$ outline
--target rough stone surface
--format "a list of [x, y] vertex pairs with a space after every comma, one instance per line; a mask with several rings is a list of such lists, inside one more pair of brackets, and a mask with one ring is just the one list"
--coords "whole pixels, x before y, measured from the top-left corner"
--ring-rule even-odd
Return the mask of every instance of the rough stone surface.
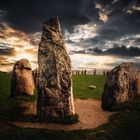
[[34, 81], [35, 87], [37, 87], [38, 79], [38, 69], [37, 68], [32, 71]]
[[138, 73], [136, 80], [136, 92], [139, 97], [140, 95], [140, 73]]
[[22, 59], [18, 61], [17, 61], [14, 66], [13, 69], [12, 75], [11, 86], [11, 95], [12, 97], [16, 96], [25, 95], [33, 95], [34, 93], [34, 83], [32, 73], [30, 62], [26, 59]]
[[71, 115], [73, 115], [75, 112], [73, 100], [72, 88], [71, 77], [71, 62], [69, 57], [66, 51], [62, 36], [61, 37], [60, 26], [58, 18], [52, 18], [44, 23], [43, 27], [43, 31], [38, 53], [38, 62], [39, 66], [38, 73], [38, 97], [37, 110], [38, 116], [42, 118], [59, 117], [65, 117]]
[[109, 110], [114, 106], [118, 104], [122, 103], [126, 101], [128, 102], [133, 100], [134, 97], [139, 94], [140, 90], [140, 78], [138, 70], [135, 67], [133, 63], [129, 62], [127, 63], [123, 63], [117, 67], [110, 71], [107, 77], [105, 85], [104, 90], [102, 97], [102, 105], [103, 109], [108, 110]]

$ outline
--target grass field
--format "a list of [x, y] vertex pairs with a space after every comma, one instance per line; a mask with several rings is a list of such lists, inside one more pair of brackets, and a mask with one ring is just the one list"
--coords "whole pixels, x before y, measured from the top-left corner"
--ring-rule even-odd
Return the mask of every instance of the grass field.
[[[101, 94], [102, 94], [105, 81], [106, 76], [102, 76], [86, 75], [73, 75], [72, 80], [73, 78], [73, 88], [74, 96], [75, 98], [86, 99], [101, 99]], [[10, 94], [11, 77], [11, 73], [4, 73], [0, 72], [0, 89], [1, 89], [0, 93], [3, 93], [0, 95], [0, 99], [7, 98]], [[96, 89], [90, 89], [88, 86], [90, 85], [95, 85], [96, 87]], [[35, 94], [33, 98], [34, 99], [36, 99], [36, 93], [37, 95], [36, 91]]]
[[[140, 132], [139, 134], [140, 128], [140, 98], [138, 98], [132, 103], [123, 104], [118, 110], [122, 110], [120, 112], [115, 114], [111, 116], [108, 123], [101, 126], [95, 129], [87, 130], [81, 130], [65, 132], [63, 131], [52, 131], [45, 129], [33, 129], [28, 129], [17, 127], [11, 124], [10, 121], [13, 121], [22, 118], [21, 113], [26, 109], [20, 106], [21, 102], [31, 102], [36, 99], [36, 94], [34, 97], [30, 98], [14, 99], [10, 99], [8, 98], [10, 94], [10, 84], [11, 74], [4, 73], [0, 73], [0, 140], [140, 140]], [[105, 81], [105, 77], [103, 76], [90, 76], [81, 75], [79, 76], [73, 76], [74, 96], [75, 98], [88, 99], [90, 98], [95, 99], [99, 99], [101, 98], [101, 94], [103, 90], [103, 86]], [[90, 89], [87, 87], [91, 84], [95, 84], [97, 88], [94, 90], [95, 89]]]
[[[73, 88], [74, 96], [75, 98], [86, 99], [101, 99], [101, 95], [102, 95], [105, 82], [106, 76], [101, 76], [103, 75], [98, 76], [90, 75], [73, 75]], [[95, 85], [96, 87], [96, 89], [90, 89], [88, 86], [90, 85]]]

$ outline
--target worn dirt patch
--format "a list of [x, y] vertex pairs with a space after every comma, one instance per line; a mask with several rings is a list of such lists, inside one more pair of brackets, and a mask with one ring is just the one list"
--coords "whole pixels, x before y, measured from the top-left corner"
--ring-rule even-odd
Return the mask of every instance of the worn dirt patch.
[[[43, 128], [53, 130], [61, 130], [68, 131], [72, 130], [87, 129], [92, 129], [97, 127], [103, 124], [108, 122], [108, 119], [111, 114], [112, 116], [112, 112], [103, 111], [101, 107], [101, 101], [95, 100], [87, 100], [75, 99], [75, 104], [76, 112], [79, 116], [80, 122], [76, 124], [72, 125], [67, 125], [52, 123], [39, 123], [28, 121], [21, 121], [13, 122], [14, 125], [24, 128]], [[33, 104], [26, 104], [27, 108], [27, 109], [24, 113], [24, 115], [31, 116], [36, 114], [36, 107], [35, 103], [31, 103]]]

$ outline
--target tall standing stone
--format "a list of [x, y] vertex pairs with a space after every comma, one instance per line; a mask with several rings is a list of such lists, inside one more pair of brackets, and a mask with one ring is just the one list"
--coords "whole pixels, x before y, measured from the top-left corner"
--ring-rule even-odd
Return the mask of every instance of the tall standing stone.
[[133, 100], [135, 96], [140, 95], [140, 76], [139, 72], [135, 67], [133, 63], [129, 62], [125, 63], [123, 63], [115, 68], [109, 72], [107, 77], [105, 85], [104, 90], [102, 97], [102, 105], [103, 109], [108, 110], [112, 109], [112, 107], [117, 105], [118, 104], [125, 102], [129, 102]]
[[17, 61], [14, 66], [13, 69], [12, 75], [11, 86], [11, 97], [13, 97], [23, 95], [33, 95], [34, 93], [34, 79], [33, 81], [32, 71], [30, 63], [27, 59], [22, 59], [18, 61]]
[[63, 117], [64, 118], [68, 116], [73, 115], [75, 112], [73, 100], [72, 86], [71, 77], [71, 63], [70, 58], [67, 53], [66, 50], [63, 39], [61, 34], [60, 25], [58, 18], [57, 17], [51, 19], [47, 21], [43, 24], [43, 31], [38, 53], [38, 63], [39, 67], [38, 72], [38, 97], [37, 110], [38, 116], [44, 119], [51, 118]]

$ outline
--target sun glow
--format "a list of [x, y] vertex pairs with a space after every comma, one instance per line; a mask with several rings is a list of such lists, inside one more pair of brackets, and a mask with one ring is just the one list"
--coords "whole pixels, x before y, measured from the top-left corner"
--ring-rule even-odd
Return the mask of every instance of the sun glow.
[[16, 56], [16, 60], [19, 60], [25, 58], [31, 61], [35, 60], [33, 56], [31, 54], [25, 53], [20, 53]]
[[[10, 27], [9, 25], [5, 24], [4, 25], [4, 29], [3, 27], [0, 31], [0, 46], [2, 46], [1, 48], [5, 50], [5, 55], [4, 53], [1, 57], [1, 60], [3, 57], [3, 61], [1, 62], [2, 68], [1, 66], [0, 70], [5, 71], [7, 67], [7, 71], [12, 70], [12, 66], [13, 66], [15, 62], [21, 59], [28, 59], [30, 62], [32, 66], [32, 68], [36, 68], [37, 66], [37, 52], [38, 46], [33, 42], [31, 37], [27, 34], [21, 31], [16, 30]], [[7, 51], [8, 53], [8, 54], [6, 53]]]
[[116, 62], [114, 61], [118, 59], [117, 58], [112, 56], [98, 56], [83, 54], [72, 54], [74, 55], [70, 55], [72, 62], [73, 69], [77, 69], [75, 68], [82, 69], [91, 69], [95, 68], [100, 69], [110, 69], [112, 68], [110, 64], [114, 62]]

